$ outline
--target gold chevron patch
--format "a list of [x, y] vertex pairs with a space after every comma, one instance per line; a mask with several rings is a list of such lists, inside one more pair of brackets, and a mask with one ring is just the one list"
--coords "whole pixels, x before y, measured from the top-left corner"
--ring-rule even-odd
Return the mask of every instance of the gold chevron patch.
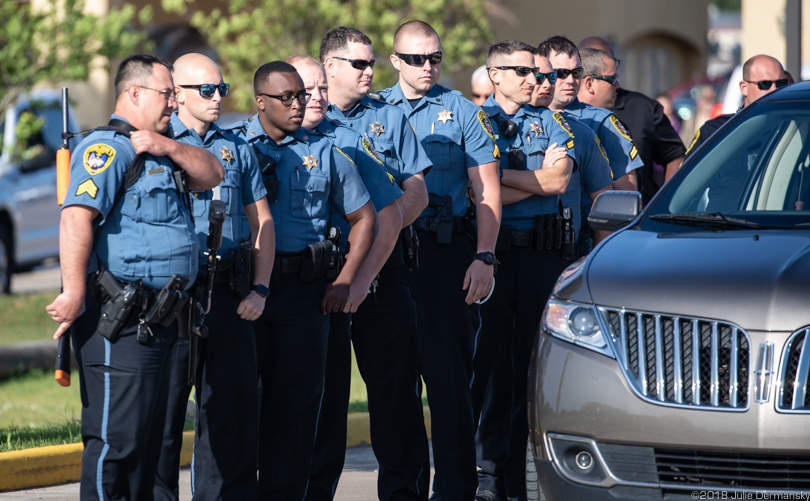
[[88, 194], [91, 198], [95, 199], [98, 191], [98, 187], [95, 184], [92, 179], [88, 179], [88, 180], [80, 184], [78, 187], [75, 195], [79, 196], [83, 194]]

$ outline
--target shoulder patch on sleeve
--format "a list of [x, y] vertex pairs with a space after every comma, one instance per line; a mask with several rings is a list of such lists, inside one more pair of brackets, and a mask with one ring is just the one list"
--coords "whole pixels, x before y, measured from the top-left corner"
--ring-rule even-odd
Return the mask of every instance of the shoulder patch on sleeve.
[[574, 148], [574, 140], [572, 139], [570, 139], [566, 144], [567, 149], [570, 149]]
[[[477, 112], [477, 117], [482, 127], [489, 136], [493, 141], [496, 139], [491, 123], [485, 111], [481, 109]], [[496, 159], [499, 156], [494, 154]]]
[[634, 145], [630, 151], [629, 154], [631, 160], [635, 160], [638, 154], [638, 151], [635, 145]]
[[356, 167], [356, 165], [354, 161], [345, 153], [338, 147], [336, 146], [334, 146], [335, 149], [347, 159], [350, 163]]
[[96, 144], [90, 146], [85, 150], [83, 158], [83, 164], [85, 168], [90, 175], [95, 175], [103, 171], [110, 166], [116, 154], [116, 150], [110, 146], [105, 144]]
[[91, 198], [95, 199], [98, 189], [92, 179], [88, 179], [88, 180], [80, 184], [77, 189], [75, 196], [79, 196], [83, 194], [88, 194]]
[[562, 114], [558, 112], [554, 112], [553, 117], [566, 132], [573, 138], [575, 137], [567, 121], [563, 118]]
[[629, 132], [619, 119], [614, 114], [610, 114], [609, 117], [610, 120], [619, 133], [628, 140], [632, 141], [632, 139]]
[[376, 151], [371, 143], [364, 137], [362, 137], [361, 140], [364, 148], [380, 165], [384, 165], [383, 161], [379, 157]]
[[599, 150], [601, 154], [604, 158], [609, 164], [609, 159], [604, 149], [598, 136], [594, 135], [594, 138]]
[[686, 150], [685, 155], [688, 155], [689, 153], [695, 145], [699, 138], [700, 134], [700, 129], [698, 129], [688, 149]]

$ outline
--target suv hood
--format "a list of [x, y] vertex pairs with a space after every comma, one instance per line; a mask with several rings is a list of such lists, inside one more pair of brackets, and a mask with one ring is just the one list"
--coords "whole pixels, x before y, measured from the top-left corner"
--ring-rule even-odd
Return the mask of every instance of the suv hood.
[[810, 323], [810, 231], [775, 230], [674, 233], [663, 234], [627, 229], [608, 239], [589, 256], [585, 278], [594, 304], [637, 310], [724, 320], [732, 322], [747, 330], [784, 331], [791, 332]]

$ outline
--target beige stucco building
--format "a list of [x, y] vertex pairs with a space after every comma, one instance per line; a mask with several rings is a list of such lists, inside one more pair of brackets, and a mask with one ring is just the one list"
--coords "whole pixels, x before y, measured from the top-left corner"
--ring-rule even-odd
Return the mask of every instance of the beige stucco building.
[[[786, 0], [742, 0], [742, 60], [744, 61], [754, 55], [763, 53], [773, 56], [784, 64], [786, 60], [785, 12]], [[810, 63], [810, 36], [806, 27], [810, 27], [810, 1], [801, 0], [802, 11], [801, 25], [805, 27], [801, 45], [802, 60], [804, 64]], [[793, 76], [798, 78], [798, 74]]]

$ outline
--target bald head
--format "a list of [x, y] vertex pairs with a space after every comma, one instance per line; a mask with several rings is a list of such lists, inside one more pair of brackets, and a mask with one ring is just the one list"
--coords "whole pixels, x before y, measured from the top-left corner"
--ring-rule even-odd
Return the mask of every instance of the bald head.
[[787, 84], [784, 70], [780, 62], [771, 56], [761, 54], [752, 57], [745, 62], [743, 66], [743, 79], [740, 83], [741, 92], [744, 97], [744, 106], [746, 106], [762, 96], [771, 92], [779, 86], [783, 86]]
[[[224, 83], [219, 67], [213, 60], [203, 54], [191, 53], [182, 56], [175, 61], [173, 68], [173, 77], [178, 106], [178, 117], [188, 128], [196, 130], [201, 136], [206, 133], [210, 124], [219, 119], [221, 112], [221, 103], [224, 96], [221, 84]], [[198, 87], [205, 84], [217, 86], [212, 95], [203, 95], [209, 93]]]
[[413, 20], [402, 24], [396, 31], [394, 35], [393, 47], [395, 52], [403, 52], [403, 47], [402, 47], [404, 39], [410, 37], [421, 39], [434, 37], [439, 41], [439, 37], [437, 33], [428, 23], [417, 20]]
[[614, 51], [608, 42], [603, 38], [596, 36], [591, 36], [585, 38], [579, 42], [578, 46], [579, 50], [587, 48], [600, 50], [608, 53], [612, 56], [615, 57]]
[[310, 94], [310, 99], [306, 106], [302, 126], [309, 129], [314, 129], [324, 120], [328, 106], [328, 84], [324, 67], [317, 59], [308, 55], [296, 55], [286, 58], [285, 62], [293, 66], [300, 76], [304, 84], [306, 92]]

